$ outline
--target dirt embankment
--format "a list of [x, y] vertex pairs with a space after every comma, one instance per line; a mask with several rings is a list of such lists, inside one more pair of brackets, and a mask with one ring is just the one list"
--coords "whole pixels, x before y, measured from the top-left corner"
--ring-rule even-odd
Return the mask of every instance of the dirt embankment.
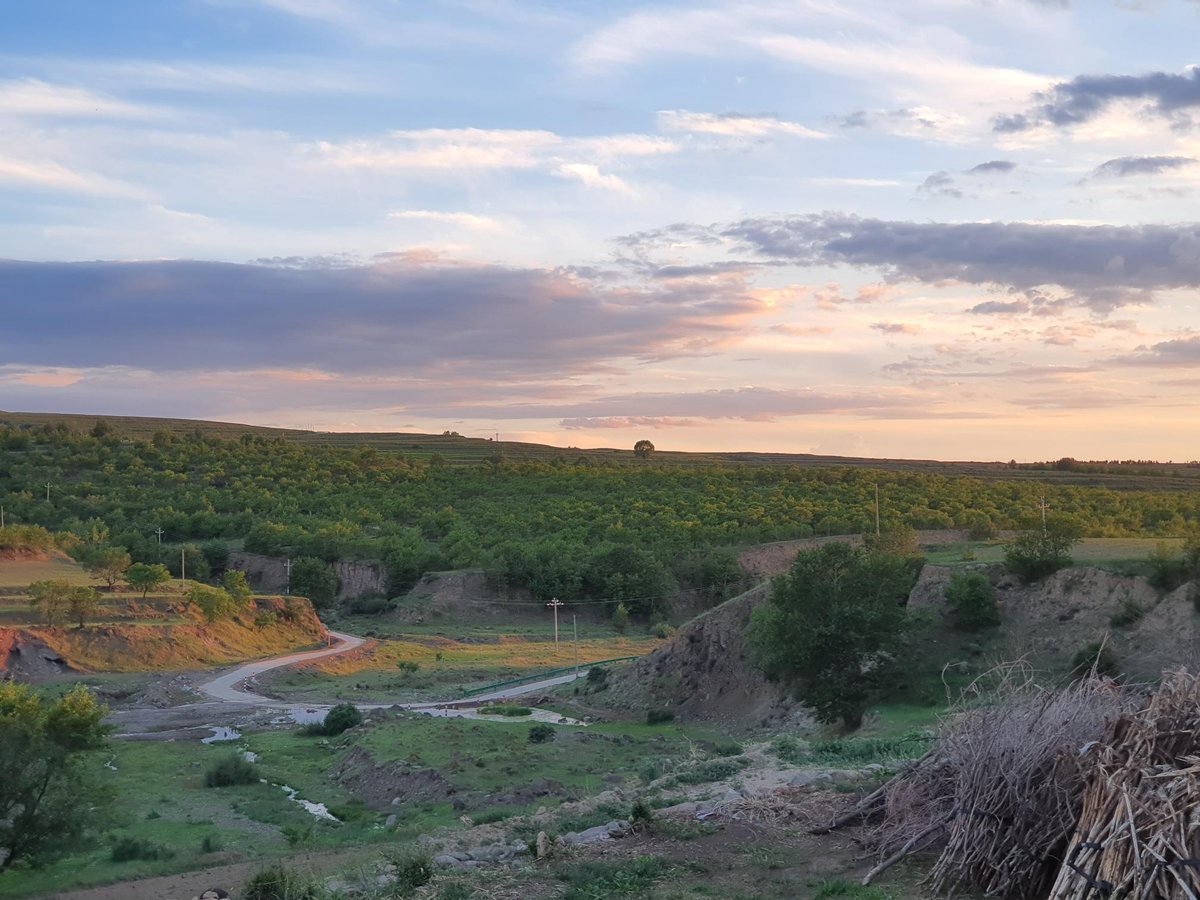
[[[1106, 638], [1124, 673], [1140, 679], [1157, 677], [1166, 667], [1200, 664], [1200, 617], [1191, 601], [1189, 585], [1162, 596], [1142, 578], [1119, 575], [1089, 566], [1066, 569], [1034, 585], [1023, 585], [998, 566], [978, 566], [996, 586], [1002, 625], [981, 634], [956, 632], [947, 620], [944, 590], [953, 573], [963, 568], [926, 565], [909, 598], [909, 609], [929, 612], [930, 626], [920, 637], [922, 652], [930, 658], [951, 662], [963, 659], [975, 670], [991, 661], [1025, 659], [1043, 672], [1066, 674], [1080, 649]], [[610, 690], [593, 698], [603, 704], [631, 710], [669, 709], [682, 719], [715, 721], [734, 728], [755, 728], [788, 720], [798, 724], [807, 720], [805, 713], [779, 685], [768, 681], [754, 668], [745, 635], [752, 609], [766, 600], [769, 588], [764, 584], [690, 621], [668, 644], [610, 676]], [[1144, 611], [1140, 619], [1124, 626], [1113, 626], [1112, 617], [1129, 609], [1131, 604]]]
[[[331, 565], [339, 580], [338, 600], [355, 599], [368, 596], [385, 596], [387, 592], [387, 573], [380, 562], [351, 560], [339, 560]], [[284, 592], [288, 585], [285, 558], [235, 551], [229, 554], [227, 568], [245, 572], [249, 581], [256, 590], [267, 592]]]
[[[934, 624], [929, 637], [931, 652], [951, 656], [973, 643], [984, 645], [988, 656], [997, 659], [1025, 658], [1037, 668], [1053, 672], [1069, 671], [1076, 653], [1088, 645], [1105, 639], [1125, 673], [1138, 678], [1156, 678], [1165, 668], [1196, 663], [1200, 657], [1197, 628], [1199, 617], [1190, 598], [1188, 585], [1162, 596], [1141, 577], [1120, 575], [1092, 567], [1074, 567], [1060, 571], [1036, 584], [1024, 585], [997, 565], [976, 567], [995, 585], [1001, 617], [1000, 628], [978, 635], [965, 635], [948, 628], [944, 590], [953, 573], [963, 571], [961, 567], [926, 566], [910, 596], [909, 609], [930, 611]], [[1144, 611], [1140, 618], [1126, 625], [1113, 625], [1113, 617], [1135, 608]]]
[[746, 632], [752, 610], [767, 599], [767, 585], [761, 585], [705, 613], [683, 626], [668, 644], [610, 676], [607, 703], [633, 710], [668, 709], [681, 718], [719, 722], [734, 727], [759, 727], [787, 720], [799, 725], [811, 720], [778, 684], [770, 682], [752, 665]]
[[82, 629], [67, 627], [0, 628], [0, 672], [35, 681], [67, 671], [100, 672], [170, 671], [223, 664], [274, 655], [310, 646], [323, 640], [324, 630], [308, 602], [294, 598], [286, 608], [283, 598], [256, 598], [254, 608], [232, 619], [210, 624], [200, 621], [173, 624], [145, 623], [95, 626]]

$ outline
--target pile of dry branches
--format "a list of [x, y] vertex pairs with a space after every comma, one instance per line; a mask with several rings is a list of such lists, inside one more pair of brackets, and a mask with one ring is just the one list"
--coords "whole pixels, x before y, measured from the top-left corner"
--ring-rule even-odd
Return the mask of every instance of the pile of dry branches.
[[1049, 895], [1052, 900], [1082, 900], [1109, 896], [1143, 900], [1200, 897], [1200, 680], [1183, 671], [1169, 674], [1144, 708], [1113, 723], [1101, 742], [1086, 753], [1090, 773], [1078, 822], [1067, 856]]
[[864, 883], [909, 854], [924, 850], [940, 851], [928, 880], [940, 895], [969, 890], [1010, 898], [1167, 900], [1172, 897], [1200, 900], [1200, 680], [1185, 672], [1169, 673], [1153, 694], [1093, 676], [1054, 693], [1042, 691], [1016, 668], [1002, 672], [995, 700], [963, 711], [948, 723], [933, 750], [822, 831], [856, 820], [878, 820], [868, 836], [882, 857]]
[[922, 850], [941, 850], [929, 878], [936, 892], [950, 894], [960, 889], [978, 890], [997, 896], [1028, 898], [1045, 897], [1057, 874], [1067, 842], [1074, 831], [1088, 770], [1080, 749], [1101, 739], [1108, 724], [1129, 708], [1126, 694], [1108, 679], [1085, 678], [1058, 692], [1039, 688], [1026, 667], [1016, 664], [995, 670], [975, 684], [972, 695], [946, 723], [933, 750], [833, 824], [859, 819], [876, 820], [867, 840], [879, 850], [882, 861], [867, 875], [864, 884], [901, 858]]

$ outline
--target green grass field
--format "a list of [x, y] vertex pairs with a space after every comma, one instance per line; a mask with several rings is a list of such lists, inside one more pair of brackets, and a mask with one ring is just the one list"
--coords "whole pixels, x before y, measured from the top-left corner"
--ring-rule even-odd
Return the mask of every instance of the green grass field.
[[[1182, 546], [1182, 538], [1086, 538], [1071, 550], [1074, 564], [1104, 567], [1125, 567], [1143, 565], [1161, 543], [1172, 549], [1177, 549]], [[1002, 563], [1004, 556], [1004, 546], [1002, 542], [963, 542], [940, 546], [925, 551], [926, 560], [931, 564], [948, 565], [979, 563]]]

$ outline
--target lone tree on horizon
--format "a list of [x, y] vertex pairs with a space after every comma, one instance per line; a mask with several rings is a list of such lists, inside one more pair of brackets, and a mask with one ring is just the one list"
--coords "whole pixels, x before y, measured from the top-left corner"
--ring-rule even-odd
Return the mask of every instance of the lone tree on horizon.
[[653, 443], [646, 439], [641, 439], [635, 443], [633, 450], [636, 456], [643, 459], [648, 458], [652, 455], [655, 450]]

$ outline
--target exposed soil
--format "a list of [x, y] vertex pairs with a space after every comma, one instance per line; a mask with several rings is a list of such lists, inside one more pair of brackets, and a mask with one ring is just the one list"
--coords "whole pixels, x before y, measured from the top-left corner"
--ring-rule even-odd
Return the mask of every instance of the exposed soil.
[[377, 763], [369, 752], [360, 747], [354, 747], [330, 772], [331, 779], [346, 788], [371, 809], [384, 809], [394, 805], [394, 799], [406, 803], [415, 801], [426, 802], [438, 802], [447, 800], [459, 793], [458, 788], [437, 771], [429, 768], [415, 766], [400, 760]]
[[[757, 545], [744, 550], [739, 554], [738, 561], [742, 568], [755, 578], [764, 579], [787, 572], [799, 551], [833, 542], [849, 543], [856, 546], [861, 545], [862, 539], [860, 535], [836, 535]], [[916, 531], [920, 547], [933, 547], [966, 541], [969, 537], [965, 530], [945, 529]]]
[[752, 610], [767, 599], [767, 585], [762, 585], [713, 609], [686, 624], [669, 643], [622, 669], [611, 672], [608, 691], [593, 696], [596, 702], [641, 712], [654, 708], [668, 709], [682, 718], [720, 723], [735, 728], [788, 724], [796, 728], [812, 721], [778, 684], [770, 682], [752, 665], [745, 635]]

